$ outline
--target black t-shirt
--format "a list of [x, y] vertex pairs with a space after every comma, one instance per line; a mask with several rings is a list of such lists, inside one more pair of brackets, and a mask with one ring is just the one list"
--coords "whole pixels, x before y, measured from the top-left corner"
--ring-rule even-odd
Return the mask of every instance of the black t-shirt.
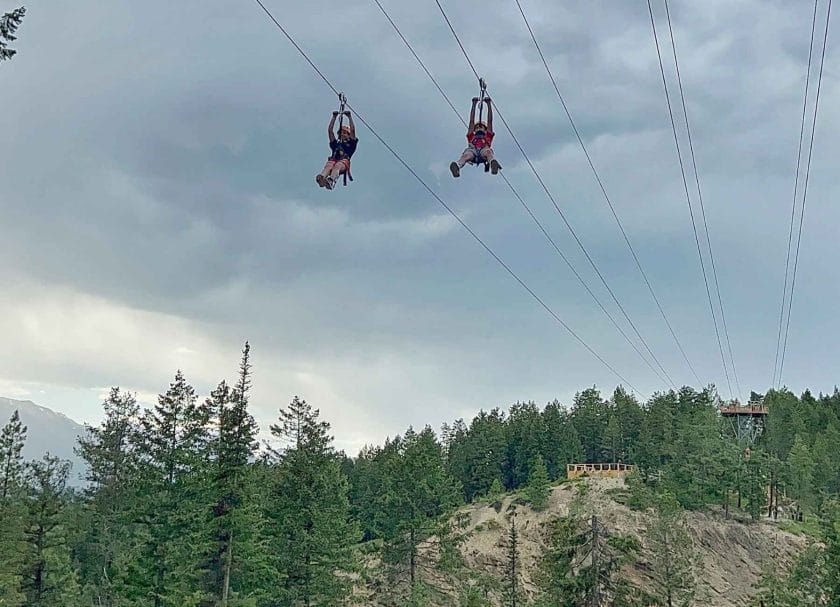
[[332, 151], [331, 159], [338, 160], [345, 158], [351, 158], [355, 151], [359, 140], [356, 138], [345, 141], [338, 140], [330, 141], [330, 147]]

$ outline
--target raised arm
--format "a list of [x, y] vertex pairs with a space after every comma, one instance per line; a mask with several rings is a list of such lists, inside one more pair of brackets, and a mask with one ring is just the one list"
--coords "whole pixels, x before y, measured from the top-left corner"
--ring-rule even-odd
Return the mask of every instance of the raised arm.
[[348, 119], [348, 124], [350, 131], [351, 139], [356, 139], [355, 127], [354, 124], [351, 113], [350, 111], [345, 111], [344, 114]]
[[333, 111], [331, 119], [328, 126], [328, 136], [330, 142], [334, 142], [336, 139], [334, 132], [334, 127], [336, 119], [339, 113], [338, 111]]
[[489, 132], [493, 133], [493, 113], [491, 101], [490, 97], [485, 97], [485, 101], [487, 105], [487, 112], [488, 128]]
[[468, 129], [468, 133], [473, 133], [475, 129], [475, 111], [479, 100], [477, 96], [472, 99], [472, 105], [470, 113], [469, 124]]

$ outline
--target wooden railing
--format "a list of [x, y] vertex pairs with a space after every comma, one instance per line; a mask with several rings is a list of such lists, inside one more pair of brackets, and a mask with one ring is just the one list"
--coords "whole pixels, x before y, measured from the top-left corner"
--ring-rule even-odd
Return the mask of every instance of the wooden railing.
[[582, 476], [599, 477], [605, 477], [609, 478], [616, 477], [624, 477], [636, 470], [636, 466], [634, 465], [619, 463], [594, 463], [590, 464], [567, 464], [567, 477], [570, 479]]
[[769, 409], [766, 405], [754, 404], [755, 405], [737, 406], [722, 406], [720, 410], [722, 416], [733, 415], [765, 416], [769, 414]]

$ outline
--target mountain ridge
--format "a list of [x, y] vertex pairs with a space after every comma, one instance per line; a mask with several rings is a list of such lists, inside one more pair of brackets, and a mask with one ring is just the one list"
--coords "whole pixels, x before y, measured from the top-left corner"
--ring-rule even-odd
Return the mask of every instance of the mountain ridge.
[[47, 453], [71, 462], [72, 466], [69, 481], [72, 486], [80, 486], [86, 468], [84, 462], [74, 451], [78, 437], [84, 434], [86, 427], [66, 415], [29, 400], [21, 400], [0, 396], [0, 426], [4, 426], [16, 409], [18, 411], [22, 422], [27, 428], [26, 440], [23, 451], [23, 457], [28, 460], [39, 459]]

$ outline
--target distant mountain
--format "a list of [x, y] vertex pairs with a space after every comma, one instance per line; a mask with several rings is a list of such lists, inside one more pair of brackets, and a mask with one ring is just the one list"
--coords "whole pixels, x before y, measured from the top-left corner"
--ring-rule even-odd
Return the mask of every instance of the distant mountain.
[[73, 452], [78, 437], [84, 433], [84, 427], [66, 416], [31, 402], [0, 397], [0, 427], [5, 425], [15, 410], [19, 411], [21, 421], [28, 429], [26, 442], [23, 452], [24, 459], [39, 459], [46, 453], [71, 461], [73, 465], [70, 476], [70, 483], [75, 486], [79, 486], [85, 469], [83, 461]]

